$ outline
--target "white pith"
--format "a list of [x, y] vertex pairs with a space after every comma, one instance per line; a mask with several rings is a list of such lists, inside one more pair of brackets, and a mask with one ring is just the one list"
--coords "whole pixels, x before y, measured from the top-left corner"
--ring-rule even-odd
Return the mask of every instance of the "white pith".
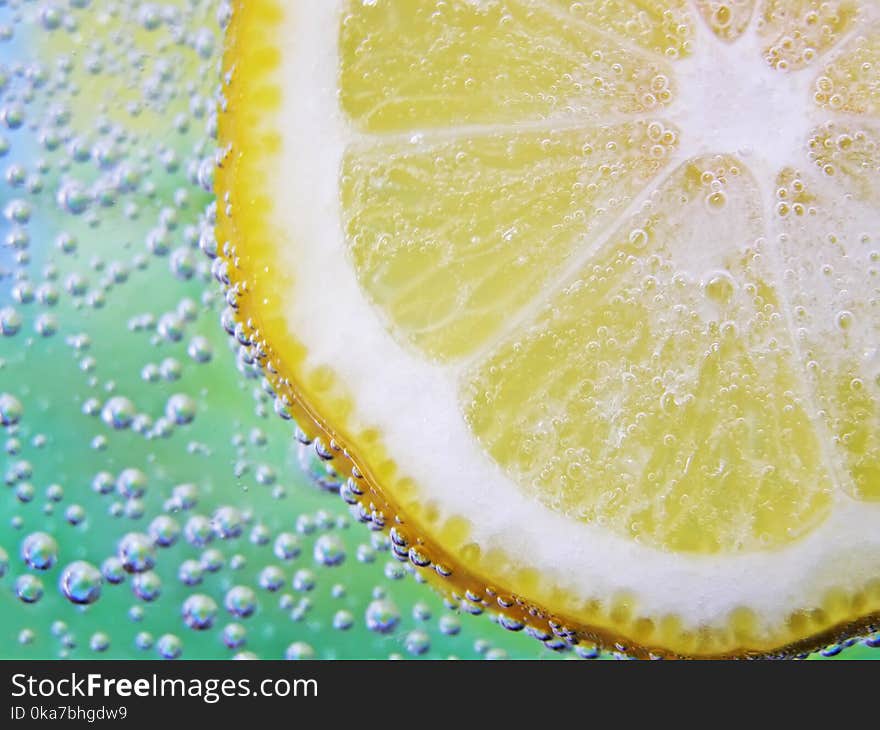
[[[329, 366], [356, 399], [351, 431], [377, 427], [401, 469], [446, 516], [461, 515], [471, 522], [474, 541], [486, 549], [498, 548], [550, 582], [588, 601], [624, 593], [634, 596], [637, 614], [652, 617], [675, 614], [688, 626], [721, 624], [732, 610], [743, 605], [753, 610], [769, 632], [794, 610], [816, 606], [829, 589], [857, 590], [880, 573], [880, 504], [854, 500], [838, 488], [830, 517], [810, 535], [775, 552], [708, 556], [676, 554], [639, 545], [595, 526], [559, 515], [525, 494], [484, 452], [463, 420], [459, 392], [462, 366], [433, 364], [393, 339], [380, 315], [368, 304], [347, 257], [339, 207], [338, 175], [344, 150], [355, 137], [339, 109], [337, 43], [340, 0], [292, 3], [279, 32], [284, 53], [284, 96], [280, 124], [286, 134], [270, 188], [281, 192], [274, 212], [277, 229], [287, 232], [282, 249], [296, 278], [284, 310], [290, 328], [307, 347], [309, 367]], [[671, 110], [660, 114], [681, 129], [681, 148], [666, 173], [694, 155], [724, 152], [738, 157], [768, 190], [777, 171], [786, 164], [805, 166], [802, 139], [824, 116], [808, 99], [816, 67], [787, 75], [766, 69], [752, 31], [734, 44], [722, 46], [705, 30], [694, 40], [694, 57], [673, 65], [681, 94]], [[711, 113], [697, 118], [687, 111], [702, 100], [717, 102], [721, 85], [733, 88], [733, 99], [742, 99], [729, 126], [717, 103], [710, 104]], [[746, 59], [735, 79], [714, 71], [740, 53]], [[764, 96], [760, 106], [744, 104], [756, 88]], [[780, 127], [789, 131], [787, 138], [771, 132]]]

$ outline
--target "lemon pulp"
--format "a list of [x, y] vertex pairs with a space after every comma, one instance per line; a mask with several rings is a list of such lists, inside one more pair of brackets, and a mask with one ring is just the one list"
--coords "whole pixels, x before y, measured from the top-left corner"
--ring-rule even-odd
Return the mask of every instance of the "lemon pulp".
[[265, 1], [236, 6], [228, 57], [230, 81], [220, 136], [231, 145], [219, 179], [220, 231], [244, 340], [255, 345], [289, 406], [307, 412], [358, 465], [348, 492], [363, 517], [389, 527], [417, 564], [432, 564], [473, 601], [539, 621], [541, 607], [585, 635], [621, 638], [651, 650], [692, 655], [738, 654], [805, 645], [880, 610], [880, 559], [877, 412], [876, 238], [878, 5], [873, 2], [595, 2], [436, 0], [314, 3]]

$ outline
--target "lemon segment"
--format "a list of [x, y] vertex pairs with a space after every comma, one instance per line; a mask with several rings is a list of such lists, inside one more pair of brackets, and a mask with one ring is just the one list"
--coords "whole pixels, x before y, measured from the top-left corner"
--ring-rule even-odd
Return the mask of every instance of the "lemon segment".
[[804, 68], [838, 44], [853, 28], [860, 9], [857, 0], [834, 0], [830, 2], [823, 0], [765, 0], [760, 11], [757, 26], [759, 35], [767, 40], [764, 57], [771, 66], [782, 72]]
[[697, 159], [686, 163], [657, 190], [642, 213], [623, 225], [607, 247], [551, 298], [537, 318], [515, 332], [476, 370], [465, 399], [469, 422], [481, 442], [514, 479], [552, 508], [566, 515], [606, 527], [643, 544], [685, 552], [733, 553], [779, 547], [811, 531], [829, 513], [833, 484], [824, 464], [774, 287], [764, 262], [762, 208], [757, 186], [735, 158]]
[[865, 115], [876, 118], [880, 110], [880, 91], [869, 70], [876, 68], [880, 60], [880, 25], [874, 23], [844, 41], [838, 49], [826, 59], [821, 72], [814, 81], [813, 98], [816, 104], [829, 111]]
[[[838, 466], [840, 485], [856, 500], [880, 500], [880, 352], [877, 348], [880, 335], [877, 307], [880, 302], [880, 240], [869, 222], [880, 201], [880, 186], [876, 177], [880, 156], [877, 151], [878, 133], [868, 125], [830, 124], [816, 130], [809, 143], [813, 165], [794, 172], [790, 180], [777, 190], [781, 248], [788, 277], [794, 329], [802, 354], [807, 382], [816, 395], [819, 415], [823, 418]], [[834, 200], [847, 200], [845, 211], [838, 208]]]
[[[669, 103], [672, 96], [667, 60], [684, 52], [689, 30], [680, 3], [628, 2], [579, 3], [516, 1], [434, 3], [426, 0], [405, 3], [353, 2], [341, 8], [340, 61], [340, 105], [358, 129], [374, 133], [480, 123], [501, 124], [550, 116], [584, 116], [596, 118], [604, 114], [646, 112]], [[631, 28], [638, 44], [624, 42], [626, 30]]]
[[347, 149], [341, 176], [341, 199], [350, 257], [363, 289], [383, 311], [391, 327], [433, 358], [446, 359], [469, 354], [490, 338], [510, 317], [540, 293], [550, 278], [605, 225], [610, 225], [642, 189], [662, 170], [675, 150], [677, 134], [674, 128], [653, 120], [600, 128], [544, 129], [439, 139], [427, 137]]
[[278, 412], [296, 418], [352, 475], [343, 492], [357, 518], [393, 531], [395, 550], [465, 603], [503, 613], [510, 626], [532, 625], [538, 635], [621, 644], [634, 652], [696, 657], [788, 653], [861, 629], [880, 613], [880, 334], [877, 317], [878, 131], [876, 2], [615, 0], [586, 3], [550, 0], [252, 0], [236, 3], [229, 37], [220, 139], [227, 149], [218, 178], [219, 277], [230, 286], [228, 326], [264, 367], [279, 396]]

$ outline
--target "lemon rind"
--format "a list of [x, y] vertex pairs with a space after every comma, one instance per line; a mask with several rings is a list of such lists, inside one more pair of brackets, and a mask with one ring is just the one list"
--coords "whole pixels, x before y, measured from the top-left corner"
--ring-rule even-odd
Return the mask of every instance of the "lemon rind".
[[[278, 0], [236, 0], [229, 29], [223, 66], [225, 100], [219, 115], [219, 143], [227, 149], [216, 175], [217, 215], [217, 239], [221, 249], [215, 272], [234, 300], [235, 335], [257, 360], [285, 410], [312, 439], [321, 439], [323, 456], [330, 458], [346, 483], [342, 489], [347, 501], [356, 506], [362, 520], [390, 534], [396, 557], [410, 562], [438, 591], [462, 603], [471, 612], [489, 611], [504, 617], [501, 623], [512, 629], [530, 628], [533, 634], [557, 646], [587, 643], [641, 657], [694, 658], [732, 658], [800, 655], [870, 631], [880, 623], [880, 611], [821, 625], [821, 616], [804, 619], [817, 623], [815, 630], [803, 629], [803, 637], [756, 646], [722, 637], [688, 631], [681, 631], [674, 642], [639, 641], [628, 631], [608, 624], [610, 617], [592, 624], [565, 611], [548, 610], [554, 596], [526, 599], [504, 585], [488, 579], [484, 572], [465, 565], [419, 524], [417, 505], [406, 506], [381, 487], [374, 466], [378, 454], [387, 473], [394, 467], [382, 444], [373, 444], [372, 453], [357, 446], [358, 438], [325, 418], [322, 413], [346, 411], [347, 393], [340, 393], [337, 378], [326, 372], [323, 387], [340, 408], [336, 410], [316, 405], [322, 401], [304, 368], [305, 349], [286, 327], [277, 307], [271, 307], [276, 294], [255, 283], [275, 261], [271, 244], [281, 234], [271, 227], [272, 198], [264, 173], [265, 161], [278, 151], [281, 141], [270, 122], [281, 101], [281, 88], [274, 75], [281, 58], [270, 39], [285, 13]], [[734, 648], [711, 649], [721, 640]]]

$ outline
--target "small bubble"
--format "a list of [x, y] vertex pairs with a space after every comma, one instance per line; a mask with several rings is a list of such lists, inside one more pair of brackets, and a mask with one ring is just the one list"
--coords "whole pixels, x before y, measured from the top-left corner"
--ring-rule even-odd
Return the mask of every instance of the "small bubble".
[[298, 517], [296, 521], [296, 531], [302, 535], [310, 535], [314, 533], [317, 528], [313, 519], [308, 515], [303, 514]]
[[183, 338], [185, 325], [184, 319], [176, 312], [169, 312], [160, 317], [157, 324], [157, 332], [166, 340], [170, 342], [178, 342]]
[[93, 565], [85, 561], [76, 561], [67, 566], [62, 572], [59, 583], [63, 595], [73, 603], [81, 605], [93, 604], [100, 598], [103, 579], [101, 572]]
[[836, 323], [839, 329], [846, 331], [850, 329], [854, 322], [854, 315], [849, 311], [844, 310], [839, 312], [836, 317]]
[[22, 558], [29, 567], [36, 570], [47, 570], [54, 566], [58, 557], [58, 544], [52, 536], [44, 532], [34, 532], [24, 539], [21, 549]]
[[334, 615], [332, 623], [334, 628], [341, 631], [348, 631], [354, 624], [354, 615], [349, 611], [343, 609], [336, 612]]
[[58, 329], [58, 323], [57, 319], [53, 314], [45, 313], [38, 316], [35, 322], [34, 327], [35, 331], [43, 337], [50, 337], [57, 333]]
[[460, 620], [457, 616], [450, 614], [446, 614], [440, 618], [438, 625], [442, 634], [451, 636], [456, 635], [461, 631], [461, 624]]
[[148, 530], [149, 534], [157, 546], [165, 548], [172, 546], [177, 542], [180, 534], [180, 528], [178, 524], [172, 517], [165, 515], [159, 515], [151, 521]]
[[216, 617], [218, 608], [214, 600], [208, 596], [201, 594], [194, 594], [185, 599], [182, 609], [183, 618], [186, 625], [195, 630], [199, 631], [208, 629], [212, 627]]
[[719, 211], [725, 207], [727, 200], [726, 195], [721, 191], [716, 191], [709, 194], [706, 198], [706, 204], [709, 209], [715, 211]]
[[13, 308], [8, 306], [0, 308], [0, 334], [11, 337], [15, 335], [20, 331], [22, 324], [22, 319], [18, 312]]
[[160, 596], [162, 584], [158, 574], [151, 570], [137, 573], [132, 580], [132, 590], [137, 597], [146, 602], [150, 602], [154, 601]]
[[174, 487], [172, 494], [172, 498], [179, 509], [188, 510], [196, 506], [198, 499], [198, 488], [195, 484], [189, 483], [183, 483]]
[[709, 277], [704, 286], [705, 292], [708, 298], [720, 304], [724, 304], [730, 301], [733, 295], [735, 286], [733, 278], [726, 272], [717, 272]]
[[170, 420], [179, 425], [185, 425], [190, 423], [194, 420], [196, 413], [196, 403], [191, 397], [185, 394], [177, 394], [168, 399], [165, 410], [166, 415]]
[[631, 231], [629, 235], [629, 243], [635, 248], [640, 250], [645, 248], [649, 239], [648, 233], [643, 228], [636, 228]]
[[224, 506], [219, 508], [215, 511], [212, 523], [214, 531], [219, 538], [224, 539], [232, 539], [240, 537], [244, 528], [244, 521], [240, 512], [236, 508], [229, 506]]
[[292, 533], [287, 532], [283, 532], [276, 538], [273, 549], [275, 556], [282, 560], [292, 560], [298, 557], [301, 552], [301, 548], [299, 538]]
[[276, 566], [266, 566], [260, 572], [258, 580], [260, 587], [271, 592], [275, 592], [281, 589], [284, 584], [284, 575], [281, 569]]
[[57, 201], [60, 208], [66, 212], [75, 215], [80, 215], [86, 211], [92, 201], [91, 196], [86, 188], [76, 181], [69, 181], [60, 187], [57, 196]]
[[366, 609], [365, 618], [366, 625], [372, 631], [382, 634], [386, 634], [391, 632], [396, 628], [400, 621], [400, 614], [396, 606], [389, 599], [379, 599], [371, 602]]
[[334, 535], [325, 534], [321, 536], [315, 541], [313, 555], [316, 562], [327, 567], [342, 565], [346, 557], [345, 546], [341, 539]]
[[187, 559], [182, 562], [178, 569], [178, 578], [184, 585], [191, 586], [199, 585], [202, 581], [204, 571], [200, 562], [192, 559]]
[[42, 582], [36, 576], [30, 575], [22, 575], [15, 581], [15, 593], [22, 602], [29, 604], [36, 603], [42, 598], [44, 591]]
[[587, 643], [578, 643], [574, 649], [576, 654], [583, 659], [597, 659], [600, 655], [599, 649], [595, 645]]
[[191, 249], [181, 248], [175, 250], [172, 254], [169, 260], [169, 265], [172, 272], [176, 277], [182, 280], [191, 280], [196, 270], [196, 263]]
[[101, 572], [105, 580], [111, 584], [120, 584], [125, 580], [126, 574], [125, 568], [122, 562], [119, 558], [111, 556], [104, 560], [101, 566]]
[[28, 645], [32, 643], [36, 637], [35, 632], [31, 629], [25, 628], [20, 631], [17, 638], [19, 643], [24, 646]]
[[209, 519], [202, 515], [193, 515], [187, 522], [184, 527], [184, 536], [188, 543], [197, 547], [202, 547], [208, 544], [214, 539], [215, 535], [214, 527]]
[[90, 637], [89, 646], [91, 650], [97, 653], [102, 653], [108, 650], [110, 646], [110, 638], [105, 632], [96, 632]]
[[147, 475], [139, 469], [135, 468], [127, 468], [122, 470], [116, 480], [116, 487], [119, 494], [124, 497], [129, 498], [140, 498], [145, 494], [148, 483]]
[[18, 424], [23, 415], [23, 409], [22, 405], [18, 399], [9, 393], [0, 393], [0, 423], [4, 426], [13, 426]]
[[108, 425], [115, 429], [124, 429], [129, 427], [136, 414], [136, 410], [134, 405], [129, 399], [122, 396], [115, 396], [107, 401], [104, 406], [101, 413], [102, 420]]
[[225, 562], [222, 553], [218, 550], [209, 548], [202, 553], [201, 560], [201, 564], [204, 570], [210, 573], [215, 573], [219, 571], [223, 568]]
[[430, 620], [432, 614], [429, 606], [423, 602], [417, 602], [412, 609], [413, 618], [419, 621], [426, 621]]
[[80, 524], [85, 520], [86, 514], [85, 509], [81, 506], [77, 504], [72, 504], [65, 511], [65, 519], [69, 524], [74, 525]]
[[251, 616], [256, 611], [257, 605], [256, 595], [251, 588], [238, 585], [228, 590], [224, 599], [224, 605], [229, 613], [240, 618], [246, 618]]
[[222, 634], [224, 644], [231, 649], [238, 648], [244, 645], [247, 637], [247, 631], [245, 627], [238, 623], [230, 623], [224, 627]]
[[118, 554], [126, 571], [130, 573], [143, 573], [155, 567], [155, 551], [152, 540], [145, 534], [132, 532], [124, 536], [118, 544]]
[[431, 644], [429, 635], [424, 630], [418, 629], [409, 632], [404, 639], [404, 645], [408, 653], [414, 656], [419, 656], [428, 652], [430, 648]]
[[292, 586], [295, 590], [303, 592], [313, 591], [317, 583], [314, 573], [307, 569], [300, 569], [294, 575], [292, 581]]
[[357, 560], [362, 563], [369, 564], [375, 562], [376, 558], [376, 551], [371, 545], [362, 544], [357, 547], [356, 554]]
[[192, 339], [189, 344], [187, 350], [188, 355], [196, 362], [201, 363], [206, 363], [212, 360], [213, 354], [213, 349], [207, 338], [201, 336], [197, 336]]
[[169, 659], [176, 659], [181, 656], [183, 649], [182, 641], [176, 635], [170, 634], [165, 634], [159, 638], [156, 644], [157, 651], [162, 658]]
[[265, 545], [269, 543], [271, 536], [269, 528], [262, 524], [258, 524], [253, 527], [250, 534], [250, 542], [255, 545]]
[[304, 642], [294, 642], [288, 646], [285, 652], [285, 658], [289, 660], [311, 660], [315, 658], [316, 654], [312, 646]]

